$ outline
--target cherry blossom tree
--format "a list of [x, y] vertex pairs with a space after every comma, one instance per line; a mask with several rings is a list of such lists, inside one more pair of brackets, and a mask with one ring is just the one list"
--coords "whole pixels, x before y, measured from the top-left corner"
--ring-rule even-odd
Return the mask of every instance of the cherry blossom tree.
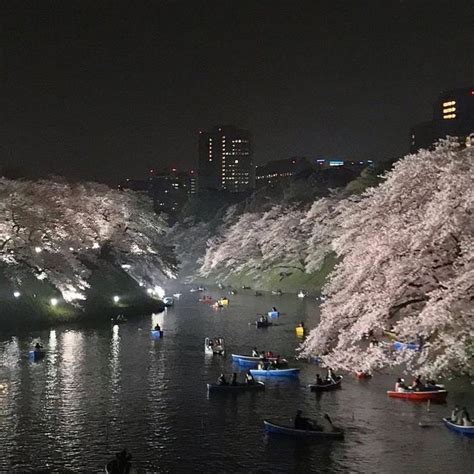
[[90, 273], [90, 263], [96, 262], [106, 250], [116, 263], [122, 265], [123, 270], [140, 282], [146, 281], [153, 285], [175, 275], [175, 264], [172, 250], [165, 242], [166, 223], [154, 213], [148, 198], [131, 191], [118, 191], [96, 183], [84, 183], [70, 184], [61, 180], [19, 181], [0, 179], [0, 261], [5, 274], [19, 286], [22, 272], [25, 268], [39, 279], [45, 279], [58, 288], [67, 302], [84, 299]]
[[[473, 214], [474, 152], [472, 148], [460, 149], [455, 140], [444, 140], [432, 151], [422, 150], [399, 161], [382, 184], [367, 191], [357, 200], [346, 199], [338, 205], [340, 233], [333, 241], [332, 247], [341, 261], [333, 272], [325, 289], [329, 299], [322, 306], [321, 321], [301, 346], [301, 356], [320, 355], [327, 365], [348, 370], [369, 370], [403, 364], [409, 369], [432, 376], [462, 373], [474, 374], [474, 321], [473, 306], [474, 290], [473, 239], [474, 229]], [[391, 328], [402, 342], [419, 342], [420, 350], [394, 351], [390, 342], [383, 337], [383, 331]], [[380, 343], [369, 345], [366, 334], [372, 334]]]

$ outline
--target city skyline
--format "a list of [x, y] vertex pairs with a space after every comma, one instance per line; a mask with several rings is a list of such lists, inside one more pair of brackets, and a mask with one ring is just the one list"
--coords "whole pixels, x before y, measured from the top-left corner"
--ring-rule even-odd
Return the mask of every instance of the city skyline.
[[176, 167], [183, 169], [195, 168], [198, 130], [229, 122], [253, 133], [255, 164], [293, 156], [317, 155], [345, 160], [379, 160], [402, 156], [408, 152], [409, 126], [425, 120], [440, 91], [468, 86], [474, 76], [471, 26], [474, 10], [472, 2], [387, 1], [336, 2], [302, 1], [296, 5], [279, 1], [243, 2], [177, 1], [141, 2], [132, 9], [124, 2], [117, 2], [113, 8], [92, 2], [42, 3], [21, 2], [3, 6], [0, 21], [3, 48], [2, 119], [0, 130], [0, 164], [26, 168], [32, 175], [58, 174], [77, 179], [93, 179], [115, 184], [126, 177], [139, 178], [149, 167]]

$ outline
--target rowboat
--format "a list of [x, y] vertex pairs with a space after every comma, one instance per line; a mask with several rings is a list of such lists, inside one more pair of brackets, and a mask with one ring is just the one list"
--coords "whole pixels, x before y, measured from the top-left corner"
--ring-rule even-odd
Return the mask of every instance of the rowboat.
[[273, 318], [278, 318], [280, 314], [278, 311], [269, 311], [268, 313], [268, 317]]
[[229, 385], [207, 384], [207, 390], [210, 392], [235, 393], [250, 391], [260, 391], [265, 389], [265, 384], [262, 382], [256, 382], [252, 384], [243, 383], [239, 383], [236, 385], [227, 384]]
[[42, 350], [31, 350], [33, 351], [29, 351], [28, 356], [29, 360], [34, 361], [38, 361], [44, 358], [46, 354], [46, 351]]
[[407, 350], [416, 350], [414, 351], [420, 350], [420, 348], [419, 344], [413, 343], [404, 343], [399, 341], [395, 341], [392, 345], [392, 348], [398, 351]]
[[364, 379], [371, 378], [372, 376], [369, 372], [363, 371], [355, 371], [355, 374], [356, 378], [360, 379]]
[[450, 419], [446, 418], [443, 418], [443, 421], [447, 427], [451, 430], [462, 434], [466, 436], [473, 437], [474, 437], [474, 426], [466, 426], [460, 425], [453, 423]]
[[238, 364], [242, 366], [253, 367], [257, 366], [261, 361], [268, 362], [277, 362], [281, 365], [287, 365], [288, 361], [285, 359], [279, 359], [275, 357], [271, 357], [263, 359], [259, 357], [247, 356], [242, 355], [232, 354], [232, 358], [233, 362]]
[[325, 431], [303, 430], [275, 423], [268, 420], [264, 420], [265, 429], [268, 433], [277, 434], [295, 437], [317, 438], [320, 439], [342, 439], [344, 435], [343, 431], [336, 430], [334, 431]]
[[256, 321], [256, 323], [255, 323], [257, 328], [265, 328], [272, 325], [272, 322], [266, 321]]
[[250, 369], [250, 373], [254, 376], [267, 377], [298, 377], [300, 370], [299, 368], [293, 368], [289, 369]]
[[301, 337], [303, 337], [305, 333], [305, 329], [306, 328], [299, 326], [295, 328], [296, 336]]
[[159, 339], [163, 337], [163, 330], [151, 330], [151, 337], [154, 339]]
[[[216, 338], [212, 339], [206, 336], [204, 345], [205, 349], [205, 353], [211, 355], [213, 354], [218, 355], [224, 355], [225, 351], [224, 344], [224, 339], [219, 337], [220, 338]], [[212, 345], [211, 343], [212, 340]]]
[[174, 302], [174, 301], [173, 297], [169, 296], [165, 297], [164, 296], [163, 301], [164, 305], [168, 307], [173, 306]]
[[213, 301], [212, 297], [208, 296], [203, 296], [205, 297], [199, 298], [199, 302], [206, 303], [204, 304], [209, 304], [213, 303]]
[[225, 297], [224, 298], [220, 298], [217, 302], [218, 306], [228, 306], [229, 304], [229, 299]]
[[339, 376], [336, 381], [321, 385], [315, 384], [309, 384], [308, 386], [312, 392], [321, 392], [334, 390], [340, 388], [341, 388], [342, 376]]
[[394, 398], [403, 398], [413, 400], [418, 400], [425, 401], [423, 400], [444, 401], [448, 393], [447, 390], [443, 390], [417, 391], [408, 390], [403, 392], [395, 391], [387, 391], [388, 396]]

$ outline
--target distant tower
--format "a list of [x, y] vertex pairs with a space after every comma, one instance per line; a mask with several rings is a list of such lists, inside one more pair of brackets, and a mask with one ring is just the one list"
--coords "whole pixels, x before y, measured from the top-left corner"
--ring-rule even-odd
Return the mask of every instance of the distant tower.
[[201, 131], [199, 135], [198, 185], [199, 192], [207, 189], [226, 190], [232, 192], [244, 192], [254, 188], [254, 169], [252, 157], [250, 132], [229, 125], [227, 126], [216, 126], [209, 132]]
[[421, 148], [429, 148], [438, 140], [447, 136], [452, 136], [459, 137], [462, 142], [471, 147], [472, 134], [474, 133], [474, 86], [469, 88], [459, 89], [443, 92], [435, 103], [433, 117], [431, 121], [418, 124], [412, 127], [410, 131], [410, 152], [415, 152]]

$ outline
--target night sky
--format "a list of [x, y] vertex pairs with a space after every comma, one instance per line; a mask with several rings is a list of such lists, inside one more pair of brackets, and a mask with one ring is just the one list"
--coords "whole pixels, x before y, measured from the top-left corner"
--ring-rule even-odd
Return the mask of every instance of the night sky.
[[113, 183], [128, 177], [146, 176], [147, 169], [166, 166], [193, 167], [197, 157], [197, 132], [220, 122], [250, 129], [254, 138], [254, 156], [257, 163], [298, 155], [347, 159], [384, 159], [405, 154], [408, 149], [408, 129], [411, 124], [431, 118], [432, 105], [440, 91], [474, 84], [474, 2], [470, 0], [428, 1], [289, 0], [209, 1], [200, 0], [110, 1], [39, 0], [34, 2], [3, 1], [0, 10], [1, 91], [0, 165], [19, 165], [35, 175], [58, 174]]

